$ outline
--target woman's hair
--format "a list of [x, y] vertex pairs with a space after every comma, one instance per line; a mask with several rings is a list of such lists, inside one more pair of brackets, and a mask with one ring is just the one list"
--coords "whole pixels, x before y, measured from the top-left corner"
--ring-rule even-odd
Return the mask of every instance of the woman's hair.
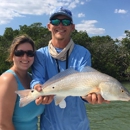
[[17, 48], [19, 45], [27, 42], [28, 43], [30, 43], [33, 49], [33, 51], [35, 51], [35, 47], [34, 42], [28, 35], [21, 35], [16, 37], [15, 36], [14, 40], [13, 40], [11, 45], [9, 49], [9, 55], [7, 59], [7, 61], [12, 62], [13, 60], [13, 58], [15, 50], [17, 50]]

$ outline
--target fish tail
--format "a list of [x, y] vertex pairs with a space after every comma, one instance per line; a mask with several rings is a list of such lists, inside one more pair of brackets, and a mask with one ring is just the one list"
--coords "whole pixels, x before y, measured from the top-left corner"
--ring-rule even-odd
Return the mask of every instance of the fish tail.
[[20, 99], [19, 106], [22, 107], [26, 106], [28, 104], [34, 100], [36, 99], [34, 98], [36, 97], [32, 96], [31, 91], [31, 89], [26, 89], [28, 90], [19, 90], [14, 92], [19, 95]]

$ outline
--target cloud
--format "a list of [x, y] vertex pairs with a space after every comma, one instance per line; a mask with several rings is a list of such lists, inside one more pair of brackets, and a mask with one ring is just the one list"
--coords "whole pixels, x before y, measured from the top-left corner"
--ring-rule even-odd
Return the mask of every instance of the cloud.
[[97, 21], [95, 20], [84, 20], [80, 23], [82, 24], [76, 24], [76, 30], [81, 31], [85, 31], [89, 34], [96, 35], [100, 35], [105, 33], [105, 29], [101, 28], [97, 28], [95, 27], [95, 23], [97, 23]]
[[80, 14], [79, 12], [78, 17], [85, 17], [85, 14], [81, 13]]
[[116, 38], [119, 40], [121, 40], [127, 36], [123, 35]]
[[125, 13], [129, 12], [123, 9], [115, 9], [114, 13], [127, 14]]
[[[127, 37], [126, 33], [123, 33], [123, 34], [117, 37], [118, 38], [114, 38], [112, 39], [117, 39], [121, 41], [122, 39]], [[128, 31], [130, 31], [129, 28]]]
[[39, 1], [33, 0], [0, 0], [0, 24], [5, 24], [10, 22], [13, 18], [18, 17], [26, 17], [26, 15], [42, 15], [44, 14], [49, 15], [50, 12], [56, 7], [65, 6], [70, 9], [71, 9], [75, 8], [79, 3], [80, 5], [80, 1], [78, 0], [72, 0], [74, 1], [70, 0], [37, 0]]
[[123, 40], [121, 39], [126, 38], [126, 34], [125, 33], [120, 36], [116, 38], [119, 40]]
[[84, 5], [84, 2], [79, 3], [82, 5]]

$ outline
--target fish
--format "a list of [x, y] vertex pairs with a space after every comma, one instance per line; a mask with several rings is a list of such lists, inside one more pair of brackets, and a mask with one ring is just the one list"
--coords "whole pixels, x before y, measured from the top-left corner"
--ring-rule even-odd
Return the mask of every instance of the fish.
[[20, 90], [15, 91], [15, 93], [19, 95], [20, 99], [19, 106], [21, 107], [25, 106], [36, 99], [41, 96], [54, 95], [54, 100], [56, 107], [58, 104], [60, 108], [64, 108], [66, 107], [66, 103], [65, 98], [69, 96], [77, 96], [82, 97], [80, 96], [85, 96], [91, 93], [101, 94], [101, 95], [105, 100], [112, 101], [130, 101], [130, 92], [116, 79], [89, 66], [85, 66], [81, 71], [78, 71], [73, 68], [66, 69], [66, 70], [59, 73], [54, 76], [45, 82], [42, 86], [42, 91], [38, 92], [38, 91], [34, 89], [30, 89]]

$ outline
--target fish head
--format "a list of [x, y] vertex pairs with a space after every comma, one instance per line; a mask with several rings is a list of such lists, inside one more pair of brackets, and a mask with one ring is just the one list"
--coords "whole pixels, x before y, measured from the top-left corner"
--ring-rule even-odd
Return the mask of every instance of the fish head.
[[19, 106], [22, 107], [26, 105], [36, 99], [40, 96], [42, 96], [39, 94], [41, 93], [34, 89], [30, 90], [32, 89], [27, 89], [23, 90], [18, 90], [14, 92], [19, 95], [20, 99], [20, 101]]
[[110, 81], [112, 80], [106, 82], [102, 82], [99, 86], [101, 90], [101, 94], [102, 96], [105, 100], [114, 101], [130, 101], [130, 92], [128, 92], [128, 90], [124, 87], [123, 87], [121, 83], [116, 80]]
[[40, 96], [42, 95], [40, 95], [41, 93], [34, 89], [33, 89], [31, 90], [30, 91], [29, 95], [31, 96], [35, 99], [39, 97]]

